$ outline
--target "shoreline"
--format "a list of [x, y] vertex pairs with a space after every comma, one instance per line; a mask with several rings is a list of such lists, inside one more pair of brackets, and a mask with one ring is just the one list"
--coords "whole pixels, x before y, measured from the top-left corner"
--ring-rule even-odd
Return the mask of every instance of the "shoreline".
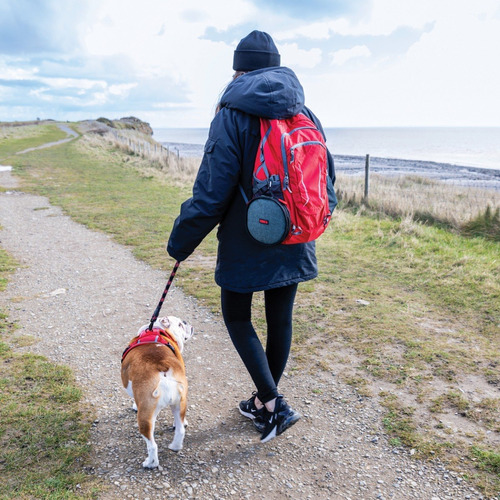
[[[500, 170], [489, 168], [457, 165], [428, 161], [370, 157], [370, 172], [388, 176], [414, 175], [424, 177], [433, 180], [456, 184], [461, 186], [484, 189], [492, 189], [500, 191]], [[349, 175], [364, 175], [365, 169], [365, 157], [337, 155], [334, 159], [337, 172]]]
[[[454, 184], [461, 186], [482, 189], [493, 189], [500, 192], [500, 169], [459, 165], [432, 161], [389, 158], [370, 156], [370, 173], [391, 176], [415, 175], [438, 181]], [[333, 154], [336, 172], [348, 175], [364, 175], [365, 169], [365, 156]], [[168, 149], [182, 157], [197, 158], [201, 159], [203, 152], [203, 145], [198, 144], [174, 142], [160, 142]]]

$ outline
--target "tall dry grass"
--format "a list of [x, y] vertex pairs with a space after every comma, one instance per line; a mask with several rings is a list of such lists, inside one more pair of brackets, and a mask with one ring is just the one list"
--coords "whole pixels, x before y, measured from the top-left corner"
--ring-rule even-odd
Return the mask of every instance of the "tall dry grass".
[[[368, 200], [364, 200], [364, 178], [339, 172], [337, 176], [336, 189], [341, 207], [366, 208], [375, 212], [405, 219], [440, 224], [462, 232], [467, 232], [467, 228], [479, 221], [481, 225], [487, 224], [486, 231], [480, 229], [479, 233], [489, 233], [488, 237], [499, 239], [498, 233], [500, 202], [500, 192], [494, 190], [474, 188], [455, 185], [415, 175], [387, 176], [373, 173], [370, 178], [370, 191]], [[116, 130], [107, 128], [96, 133], [86, 133], [83, 138], [91, 147], [110, 146], [123, 152], [132, 160], [134, 165], [148, 175], [154, 175], [167, 181], [185, 185], [193, 182], [200, 164], [201, 158], [186, 158], [170, 151], [150, 137], [132, 130]]]
[[416, 220], [438, 223], [457, 229], [461, 229], [472, 221], [484, 215], [488, 210], [494, 215], [500, 206], [500, 192], [494, 190], [473, 188], [450, 184], [414, 175], [407, 175], [396, 177], [391, 177], [375, 174], [370, 175], [370, 190], [368, 200], [364, 200], [364, 178], [338, 173], [336, 187], [341, 206], [359, 207], [363, 205], [375, 211], [398, 217], [410, 217]]
[[133, 162], [134, 166], [149, 174], [162, 177], [168, 177], [168, 181], [181, 184], [192, 183], [198, 171], [201, 159], [197, 158], [186, 158], [170, 151], [150, 137], [132, 130], [104, 130], [100, 129], [97, 134], [95, 130], [83, 135], [82, 141], [91, 148], [109, 149], [109, 147], [123, 152]]
[[[30, 123], [26, 125], [21, 125], [17, 126], [11, 123], [4, 123], [0, 125], [0, 140], [18, 139], [31, 138], [36, 137], [43, 134], [47, 130], [42, 126], [37, 123]], [[41, 125], [45, 124], [45, 122], [39, 122]]]

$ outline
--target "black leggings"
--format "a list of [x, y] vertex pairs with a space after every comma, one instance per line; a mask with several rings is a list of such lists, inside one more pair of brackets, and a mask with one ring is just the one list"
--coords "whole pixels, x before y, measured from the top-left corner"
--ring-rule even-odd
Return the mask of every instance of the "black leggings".
[[277, 386], [287, 363], [292, 339], [292, 320], [293, 304], [297, 289], [297, 284], [287, 286], [264, 291], [267, 328], [267, 340], [265, 352], [251, 322], [251, 307], [253, 293], [239, 293], [221, 289], [221, 296], [222, 314], [231, 339], [235, 347], [247, 369], [257, 389], [257, 396], [261, 402], [266, 403], [278, 396]]

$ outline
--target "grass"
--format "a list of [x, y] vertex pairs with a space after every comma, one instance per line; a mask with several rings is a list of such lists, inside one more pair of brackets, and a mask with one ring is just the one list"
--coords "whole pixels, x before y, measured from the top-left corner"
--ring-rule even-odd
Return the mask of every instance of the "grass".
[[[43, 357], [27, 353], [18, 354], [11, 347], [15, 327], [4, 313], [0, 313], [0, 476], [0, 499], [22, 499], [26, 498], [47, 499], [95, 498], [96, 486], [93, 479], [84, 473], [84, 466], [89, 450], [88, 444], [91, 422], [89, 413], [81, 404], [81, 390], [76, 386], [73, 374], [69, 368], [51, 363]], [[0, 249], [0, 292], [4, 290], [10, 273], [14, 268], [15, 263], [7, 253]]]
[[59, 129], [56, 124], [42, 122], [38, 125], [12, 126], [4, 123], [0, 123], [0, 161], [11, 155], [29, 148], [35, 147], [43, 144], [57, 141], [66, 137], [66, 133]]
[[5, 290], [6, 285], [7, 286], [9, 274], [15, 269], [15, 262], [9, 254], [4, 251], [0, 251], [0, 292]]
[[83, 470], [89, 451], [88, 443], [91, 424], [89, 413], [80, 405], [81, 391], [75, 384], [74, 378], [69, 368], [51, 363], [42, 357], [31, 354], [16, 354], [8, 347], [2, 330], [2, 341], [0, 345], [0, 362], [3, 368], [0, 380], [0, 471], [2, 478], [0, 485], [0, 498], [93, 498], [92, 480]]
[[500, 478], [500, 454], [498, 450], [485, 449], [478, 446], [472, 446], [469, 453], [469, 457], [481, 473], [476, 473], [473, 479], [479, 478], [481, 485], [483, 485], [483, 490], [498, 495]]
[[369, 200], [364, 200], [364, 181], [360, 177], [339, 173], [337, 183], [338, 196], [341, 207], [348, 207], [355, 211], [362, 207], [369, 207], [370, 211], [399, 218], [409, 218], [443, 227], [468, 236], [483, 236], [500, 242], [500, 191], [473, 188], [454, 185], [413, 175], [404, 175], [392, 177], [376, 174], [370, 176], [370, 193]]
[[[485, 466], [471, 451], [474, 446], [490, 456], [498, 439], [500, 369], [500, 277], [499, 242], [480, 236], [463, 237], [451, 224], [423, 224], [411, 213], [367, 209], [360, 205], [354, 210], [348, 207], [337, 211], [331, 226], [317, 243], [320, 278], [300, 285], [294, 316], [294, 343], [292, 368], [334, 369], [364, 395], [378, 398], [386, 411], [383, 423], [394, 444], [412, 447], [419, 458], [437, 456], [469, 477], [489, 496], [500, 489], [500, 481], [494, 469]], [[145, 154], [135, 154], [106, 137], [87, 135], [77, 141], [11, 159], [16, 171], [23, 180], [23, 189], [47, 196], [74, 218], [92, 228], [112, 234], [116, 240], [131, 247], [137, 257], [168, 273], [174, 263], [163, 250], [180, 205], [190, 194], [192, 174], [174, 164], [172, 183], [169, 164], [155, 166]], [[219, 313], [219, 290], [212, 282], [217, 240], [213, 232], [180, 268], [175, 283]], [[254, 311], [256, 326], [262, 329], [262, 294], [257, 294]], [[479, 215], [470, 209], [462, 221], [475, 219]], [[465, 211], [469, 201], [455, 209]]]
[[[168, 260], [166, 252], [160, 252], [158, 247], [164, 243], [164, 239], [172, 225], [180, 202], [188, 196], [190, 191], [188, 186], [181, 188], [168, 185], [166, 179], [158, 179], [155, 172], [143, 171], [138, 168], [147, 164], [144, 160], [133, 155], [121, 155], [119, 149], [96, 148], [95, 137], [24, 155], [13, 160], [17, 172], [30, 178], [31, 186], [27, 184], [24, 188], [49, 197], [53, 204], [61, 206], [78, 221], [93, 229], [98, 229], [114, 235], [118, 242], [133, 248], [136, 256], [157, 266], [162, 265]], [[38, 182], [43, 177], [44, 182]]]
[[470, 236], [479, 236], [484, 235], [493, 240], [500, 241], [500, 209], [498, 206], [494, 212], [489, 205], [488, 205], [484, 211], [484, 213], [480, 213], [475, 217], [463, 225], [462, 229], [464, 233]]
[[500, 453], [481, 449], [477, 447], [471, 447], [471, 453], [479, 462], [481, 469], [485, 469], [490, 471], [495, 474], [500, 475]]
[[134, 159], [140, 163], [142, 172], [158, 179], [164, 179], [164, 175], [160, 175], [162, 171], [168, 171], [169, 182], [179, 186], [184, 186], [194, 179], [199, 165], [199, 160], [195, 158], [186, 158], [180, 157], [165, 148], [147, 135], [129, 129], [103, 128], [102, 123], [96, 128], [92, 125], [87, 125], [89, 133], [83, 138], [88, 147], [100, 149], [104, 146], [125, 153], [127, 160]]

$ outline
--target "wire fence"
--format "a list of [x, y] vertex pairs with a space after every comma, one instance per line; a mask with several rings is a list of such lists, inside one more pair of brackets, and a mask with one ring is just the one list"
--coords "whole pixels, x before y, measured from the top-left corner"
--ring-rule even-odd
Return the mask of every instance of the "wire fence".
[[98, 129], [96, 134], [92, 135], [101, 137], [113, 146], [134, 157], [145, 160], [149, 167], [167, 173], [172, 176], [177, 180], [191, 181], [194, 178], [199, 167], [199, 159], [195, 158], [185, 158], [181, 156], [178, 149], [172, 150], [157, 142], [153, 139], [146, 136], [140, 137], [136, 132], [107, 128], [106, 130]]
[[[500, 178], [478, 169], [465, 172], [460, 168], [450, 170], [441, 165], [427, 164], [420, 162], [420, 170], [413, 169], [412, 165], [397, 161], [387, 164], [367, 155], [366, 157], [345, 157], [336, 162], [337, 180], [335, 188], [339, 199], [344, 206], [357, 206], [368, 205], [373, 209], [395, 216], [407, 216], [419, 219], [442, 221], [455, 227], [459, 227], [490, 209], [494, 212], [500, 207]], [[126, 130], [112, 130], [105, 132], [104, 137], [129, 155], [144, 159], [147, 165], [169, 176], [170, 181], [174, 179], [186, 183], [193, 182], [200, 164], [200, 158], [183, 157], [178, 149], [171, 150], [152, 139], [138, 137], [136, 133], [128, 135]]]

